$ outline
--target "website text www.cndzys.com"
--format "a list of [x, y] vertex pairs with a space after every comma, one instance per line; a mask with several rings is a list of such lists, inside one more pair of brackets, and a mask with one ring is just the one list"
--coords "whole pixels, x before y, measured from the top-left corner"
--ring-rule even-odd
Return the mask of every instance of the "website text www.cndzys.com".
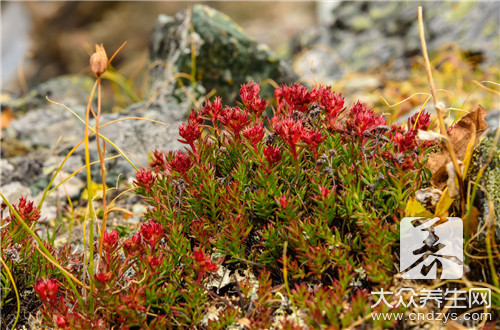
[[417, 313], [413, 312], [405, 315], [405, 313], [371, 313], [372, 320], [399, 321], [441, 321], [445, 323], [449, 321], [460, 321], [464, 320], [467, 321], [471, 320], [473, 321], [492, 320], [492, 314], [488, 312], [489, 313], [479, 313], [479, 312], [459, 314], [455, 313], [441, 313], [437, 312], [421, 313]]

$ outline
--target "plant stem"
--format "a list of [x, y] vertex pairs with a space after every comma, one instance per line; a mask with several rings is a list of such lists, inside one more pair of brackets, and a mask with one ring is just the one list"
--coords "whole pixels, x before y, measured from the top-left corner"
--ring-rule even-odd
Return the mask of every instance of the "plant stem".
[[93, 210], [92, 201], [93, 196], [91, 196], [92, 186], [90, 164], [89, 139], [89, 120], [91, 108], [91, 104], [92, 100], [95, 90], [99, 83], [99, 80], [97, 80], [94, 85], [89, 98], [87, 106], [85, 122], [85, 154], [86, 176], [87, 180], [88, 202], [88, 209], [90, 221], [89, 242], [89, 263], [88, 268], [90, 285], [89, 304], [90, 313], [94, 310], [93, 301], [94, 284], [93, 280], [94, 274], [93, 264], [94, 254], [94, 214]]
[[102, 197], [103, 217], [101, 230], [101, 234], [99, 248], [99, 260], [103, 259], [102, 258], [102, 252], [104, 240], [104, 234], [106, 231], [107, 214], [106, 191], [106, 186], [105, 161], [105, 143], [104, 141], [102, 150], [100, 144], [99, 125], [99, 121], [101, 113], [101, 81], [100, 77], [97, 78], [98, 88], [97, 110], [96, 123], [96, 140], [99, 160], [101, 169], [102, 189]]
[[418, 12], [419, 32], [427, 76], [434, 104], [438, 118], [441, 135], [445, 136], [444, 142], [454, 166], [456, 176], [458, 180], [461, 215], [464, 216], [465, 209], [464, 186], [461, 172], [455, 152], [448, 138], [446, 127], [444, 122], [443, 113], [444, 109], [438, 102], [436, 90], [431, 70], [430, 60], [429, 60], [425, 38], [424, 31], [422, 8], [421, 6], [418, 6]]

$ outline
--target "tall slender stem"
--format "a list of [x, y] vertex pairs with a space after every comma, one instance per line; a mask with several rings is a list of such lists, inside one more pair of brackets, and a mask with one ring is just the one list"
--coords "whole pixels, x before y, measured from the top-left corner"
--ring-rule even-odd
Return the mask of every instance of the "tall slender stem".
[[430, 61], [428, 55], [424, 32], [422, 8], [420, 5], [418, 11], [419, 33], [422, 47], [422, 51], [425, 63], [426, 71], [431, 93], [438, 118], [441, 135], [446, 137], [443, 142], [448, 151], [454, 166], [456, 177], [457, 175], [459, 190], [460, 206], [462, 215], [464, 214], [465, 210], [464, 186], [461, 172], [455, 152], [447, 136], [447, 132], [443, 116], [444, 107], [438, 102], [436, 90], [432, 74]]

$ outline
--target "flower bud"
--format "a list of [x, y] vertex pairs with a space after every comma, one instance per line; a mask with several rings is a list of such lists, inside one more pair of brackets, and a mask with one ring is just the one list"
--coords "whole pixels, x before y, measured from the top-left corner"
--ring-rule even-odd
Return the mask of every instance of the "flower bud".
[[91, 71], [97, 75], [99, 77], [106, 71], [108, 63], [108, 59], [105, 51], [102, 45], [103, 44], [99, 45], [96, 44], [96, 52], [91, 56], [90, 61], [90, 67]]

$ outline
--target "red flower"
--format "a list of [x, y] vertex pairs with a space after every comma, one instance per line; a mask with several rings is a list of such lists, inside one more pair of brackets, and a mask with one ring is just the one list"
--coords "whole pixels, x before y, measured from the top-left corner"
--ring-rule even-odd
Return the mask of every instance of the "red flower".
[[320, 199], [321, 200], [325, 200], [329, 194], [330, 192], [330, 190], [325, 186], [319, 185]]
[[321, 106], [329, 117], [336, 117], [343, 108], [344, 104], [344, 99], [340, 93], [339, 94], [332, 92], [331, 87], [320, 86], [320, 87], [316, 89], [318, 96], [318, 105]]
[[194, 143], [198, 138], [200, 138], [202, 132], [200, 124], [196, 121], [194, 122], [189, 122], [188, 125], [184, 124], [185, 123], [179, 125], [179, 135], [185, 140], [178, 139], [178, 141], [184, 144], [188, 144], [196, 155], [197, 155], [197, 151], [195, 146]]
[[180, 173], [184, 174], [192, 167], [193, 163], [192, 159], [187, 155], [184, 155], [182, 152], [178, 151], [174, 159], [171, 160], [167, 165], [170, 169]]
[[257, 153], [257, 143], [261, 141], [264, 135], [264, 129], [262, 123], [258, 123], [260, 124], [257, 124], [252, 127], [247, 127], [244, 131], [243, 129], [243, 134], [252, 144], [256, 153]]
[[382, 126], [386, 124], [385, 120], [383, 116], [376, 116], [373, 110], [368, 110], [365, 106], [358, 102], [351, 109], [349, 114], [351, 118], [346, 121], [346, 128], [351, 131], [355, 132], [360, 138], [364, 138], [363, 141], [365, 140], [363, 133], [379, 126]]
[[104, 232], [103, 243], [103, 248], [108, 252], [115, 248], [117, 246], [119, 239], [119, 234], [117, 230], [113, 229], [112, 233]]
[[201, 107], [201, 114], [204, 116], [210, 116], [213, 122], [217, 117], [218, 117], [219, 113], [222, 108], [222, 101], [221, 97], [216, 97], [213, 103], [208, 100], [206, 100], [204, 106]]
[[160, 266], [163, 260], [163, 258], [162, 257], [150, 256], [147, 260], [148, 263], [151, 267], [153, 271]]
[[410, 170], [414, 169], [414, 165], [415, 161], [409, 156], [407, 157], [406, 157], [402, 164], [403, 171], [404, 170]]
[[240, 130], [250, 122], [248, 119], [248, 112], [243, 110], [238, 107], [230, 107], [226, 106], [221, 112], [218, 118], [225, 127], [232, 131], [235, 136], [235, 140], [239, 140], [239, 134]]
[[[40, 207], [34, 207], [34, 205], [33, 201], [28, 202], [26, 197], [21, 197], [17, 205], [13, 205], [13, 207], [19, 214], [22, 219], [29, 224], [32, 222], [39, 220], [41, 215], [39, 208]], [[15, 218], [12, 213], [10, 218], [15, 219]]]
[[100, 273], [95, 275], [95, 279], [99, 281], [102, 285], [105, 285], [112, 277], [112, 272], [108, 272], [106, 273]]
[[130, 254], [141, 249], [141, 237], [140, 233], [137, 233], [123, 242], [123, 247], [127, 254]]
[[140, 187], [147, 189], [149, 192], [151, 185], [155, 182], [155, 178], [150, 170], [147, 170], [143, 168], [137, 172], [136, 175], [136, 181], [133, 181], [133, 183]]
[[57, 301], [58, 284], [56, 280], [50, 279], [39, 279], [34, 287], [35, 292], [37, 292], [42, 302], [46, 302], [48, 301], [54, 303]]
[[69, 325], [66, 319], [62, 316], [58, 316], [56, 319], [56, 322], [57, 326], [64, 329], [69, 327]]
[[275, 163], [281, 160], [281, 154], [279, 146], [274, 148], [274, 147], [270, 145], [263, 149], [263, 151], [264, 155], [269, 164], [269, 167], [272, 167], [274, 163]]
[[192, 108], [190, 114], [188, 118], [188, 123], [204, 124], [203, 123], [204, 121], [201, 115], [201, 114], [198, 113], [193, 109]]
[[327, 136], [322, 136], [320, 131], [314, 130], [313, 131], [312, 129], [307, 131], [302, 135], [301, 140], [308, 144], [313, 152], [315, 160], [317, 157], [317, 147], [323, 142], [326, 137]]
[[290, 146], [292, 154], [295, 159], [297, 158], [296, 147], [297, 143], [304, 133], [304, 129], [301, 120], [295, 121], [290, 118], [281, 119], [280, 121], [276, 116], [272, 119], [274, 131], [275, 132], [280, 135], [284, 142]]
[[242, 99], [243, 104], [247, 107], [248, 110], [253, 112], [256, 114], [257, 118], [261, 116], [262, 113], [268, 105], [268, 101], [259, 97], [260, 85], [252, 81], [251, 81], [246, 84], [242, 85], [240, 89], [240, 95]]
[[141, 224], [140, 230], [143, 238], [146, 243], [150, 245], [152, 249], [155, 247], [156, 243], [160, 241], [164, 235], [164, 231], [161, 227], [161, 225], [153, 220], [150, 220], [149, 223], [145, 224]]
[[413, 150], [417, 145], [415, 130], [412, 129], [404, 133], [397, 132], [392, 139], [395, 144], [398, 148], [399, 152], [404, 152], [409, 150]]
[[283, 209], [287, 208], [287, 207], [290, 203], [287, 199], [285, 195], [281, 195], [278, 201], [279, 201], [279, 202], [281, 209]]
[[252, 81], [250, 81], [246, 84], [241, 85], [240, 91], [240, 95], [242, 99], [243, 104], [248, 108], [250, 108], [250, 106], [255, 98], [257, 98], [260, 91], [260, 85]]
[[281, 109], [284, 105], [284, 100], [288, 106], [288, 112], [292, 113], [294, 108], [295, 109], [301, 112], [308, 112], [309, 106], [317, 100], [318, 94], [316, 90], [310, 92], [306, 86], [295, 84], [288, 87], [286, 84], [285, 84], [275, 90], [275, 96], [277, 100], [278, 104], [278, 112], [281, 112]]
[[155, 172], [164, 171], [166, 170], [166, 164], [163, 151], [154, 150], [153, 153], [152, 159], [154, 159], [149, 164], [149, 165]]
[[430, 116], [430, 114], [424, 111], [415, 114], [411, 117], [409, 118], [408, 123], [408, 129], [410, 130], [415, 129], [413, 130], [417, 131], [420, 129], [426, 131], [429, 127], [431, 123]]
[[199, 282], [204, 274], [208, 272], [216, 272], [218, 268], [216, 264], [212, 263], [210, 256], [205, 254], [203, 250], [199, 249], [201, 250], [194, 250], [194, 257], [195, 261], [197, 264], [197, 268], [199, 272], [197, 281]]

